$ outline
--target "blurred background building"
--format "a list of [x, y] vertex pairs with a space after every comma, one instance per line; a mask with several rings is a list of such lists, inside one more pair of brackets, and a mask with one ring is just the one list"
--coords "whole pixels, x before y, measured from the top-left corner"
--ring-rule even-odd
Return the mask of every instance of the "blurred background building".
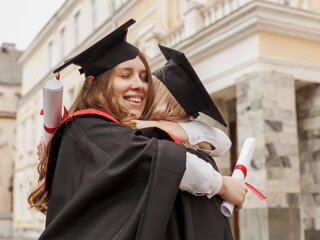
[[0, 47], [0, 239], [12, 235], [12, 222], [13, 208], [12, 204], [13, 196], [13, 181], [15, 154], [15, 134], [17, 103], [20, 97], [21, 73], [21, 68], [17, 61], [21, 55], [21, 51], [16, 50], [15, 45], [8, 43], [3, 43]]
[[[252, 193], [248, 193], [244, 209], [235, 213], [231, 220], [235, 239], [249, 240], [306, 239], [320, 239], [320, 174], [320, 119], [320, 0], [92, 0], [67, 0], [49, 21], [19, 59], [18, 65], [22, 67], [21, 84], [21, 98], [17, 106], [2, 110], [3, 102], [8, 101], [13, 104], [15, 100], [4, 100], [6, 95], [20, 97], [20, 76], [16, 70], [12, 83], [0, 73], [0, 105], [1, 121], [10, 121], [11, 127], [1, 128], [0, 151], [3, 156], [0, 160], [1, 182], [1, 191], [5, 191], [5, 205], [0, 207], [0, 228], [8, 225], [7, 235], [36, 239], [44, 226], [44, 216], [29, 209], [26, 201], [27, 195], [37, 180], [37, 167], [36, 146], [41, 136], [42, 122], [39, 112], [42, 107], [42, 85], [53, 76], [51, 71], [65, 60], [85, 49], [131, 17], [138, 22], [129, 30], [128, 41], [138, 46], [147, 56], [153, 70], [162, 65], [164, 60], [157, 47], [158, 43], [184, 51], [228, 122], [228, 128], [222, 129], [228, 133], [233, 143], [231, 151], [217, 161], [221, 171], [226, 174], [231, 171], [245, 138], [250, 136], [257, 138], [257, 147], [247, 180], [267, 195], [267, 201], [261, 201]], [[64, 87], [64, 105], [68, 108], [73, 100], [84, 77], [79, 75], [77, 67], [73, 66], [60, 72]], [[11, 167], [14, 166], [13, 195], [11, 189]], [[5, 58], [5, 50], [1, 50], [0, 61]], [[12, 45], [2, 48], [15, 52]], [[12, 213], [13, 227], [9, 228]], [[215, 124], [201, 115], [205, 121]], [[13, 144], [14, 128], [16, 139]], [[5, 63], [11, 69], [10, 61]], [[13, 211], [10, 205], [13, 197]], [[0, 192], [1, 203], [4, 195]]]

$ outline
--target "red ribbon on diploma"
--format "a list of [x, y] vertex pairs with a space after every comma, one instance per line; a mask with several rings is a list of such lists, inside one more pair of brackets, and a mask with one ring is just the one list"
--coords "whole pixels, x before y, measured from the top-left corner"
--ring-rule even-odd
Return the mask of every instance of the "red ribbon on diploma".
[[[261, 200], [265, 200], [266, 198], [266, 196], [260, 192], [257, 188], [254, 187], [250, 184], [246, 182], [245, 181], [246, 186], [258, 196]], [[241, 170], [244, 176], [244, 179], [247, 175], [247, 168], [243, 165], [239, 164], [235, 166], [235, 170], [236, 169]]]
[[55, 129], [56, 131], [56, 126], [55, 128], [51, 128], [47, 127], [44, 123], [44, 128], [46, 132], [50, 134], [54, 133]]
[[[51, 128], [47, 127], [44, 123], [44, 128], [46, 132], [50, 134], [54, 133], [57, 127], [53, 128]], [[66, 109], [64, 105], [64, 112], [62, 117], [62, 121], [67, 118], [69, 114], [67, 109]], [[42, 108], [40, 111], [40, 115], [44, 115], [44, 112]]]

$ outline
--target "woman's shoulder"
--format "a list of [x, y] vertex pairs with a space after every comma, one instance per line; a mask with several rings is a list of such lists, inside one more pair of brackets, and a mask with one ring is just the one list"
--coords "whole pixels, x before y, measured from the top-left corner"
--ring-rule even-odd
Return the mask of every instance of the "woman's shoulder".
[[144, 128], [140, 129], [140, 131], [142, 135], [147, 137], [150, 138], [155, 137], [153, 138], [169, 140], [170, 138], [170, 136], [164, 131], [159, 128], [155, 127], [147, 127], [149, 128]]
[[85, 114], [83, 115], [75, 116], [71, 118], [69, 122], [72, 124], [78, 124], [87, 126], [88, 123], [94, 124], [97, 123], [102, 123], [110, 125], [121, 125], [120, 123], [110, 118], [105, 117], [100, 115], [92, 114]]
[[97, 119], [104, 119], [104, 120], [109, 122], [110, 121], [116, 123], [120, 123], [114, 116], [106, 112], [99, 110], [90, 108], [88, 109], [84, 109], [78, 110], [70, 114], [64, 121], [67, 121], [73, 119], [88, 119], [90, 118], [94, 120]]
[[69, 136], [73, 138], [77, 138], [82, 139], [83, 136], [96, 135], [94, 134], [104, 133], [110, 135], [107, 133], [122, 132], [126, 132], [126, 133], [132, 129], [117, 122], [112, 119], [100, 115], [94, 114], [83, 114], [77, 115], [70, 116], [62, 122], [60, 126], [56, 130], [54, 136], [57, 137], [57, 135], [63, 137]]
[[87, 114], [89, 115], [83, 115], [74, 117], [67, 122], [66, 127], [67, 128], [74, 132], [78, 132], [79, 131], [88, 134], [92, 132], [98, 133], [107, 132], [123, 132], [128, 133], [133, 131], [133, 129], [129, 127], [114, 121], [112, 119], [106, 118], [102, 116], [97, 115], [93, 115]]

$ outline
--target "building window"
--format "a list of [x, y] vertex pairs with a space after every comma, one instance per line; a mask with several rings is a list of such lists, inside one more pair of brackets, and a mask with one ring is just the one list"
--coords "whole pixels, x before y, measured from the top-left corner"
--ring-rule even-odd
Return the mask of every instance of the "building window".
[[48, 44], [48, 68], [51, 69], [52, 67], [53, 50], [52, 47], [53, 44], [51, 40]]
[[94, 30], [96, 29], [97, 21], [96, 22], [97, 18], [97, 13], [96, 0], [91, 0], [91, 6], [92, 22], [92, 29]]
[[[26, 180], [25, 186], [24, 189], [24, 199], [28, 197], [28, 194], [32, 191], [33, 187], [33, 182], [32, 184], [30, 173], [28, 173]], [[23, 202], [24, 216], [25, 219], [23, 220], [31, 221], [32, 219], [32, 211], [29, 207], [27, 201], [23, 201]]]
[[21, 94], [19, 93], [15, 93], [15, 101], [16, 105], [17, 105], [21, 98]]
[[113, 6], [113, 10], [117, 10], [119, 7], [119, 2], [121, 1], [113, 0], [112, 3]]
[[24, 190], [23, 185], [21, 182], [18, 186], [17, 194], [16, 195], [17, 197], [15, 198], [16, 208], [17, 219], [21, 221], [23, 220], [23, 207], [21, 203], [24, 198], [23, 195]]
[[180, 0], [179, 6], [180, 4], [179, 8], [180, 6], [180, 16], [183, 16], [187, 8], [187, 3], [188, 5], [189, 0]]
[[33, 149], [33, 141], [34, 137], [33, 136], [34, 132], [33, 134], [34, 123], [32, 118], [30, 118], [27, 120], [26, 133], [27, 133], [26, 137], [27, 143], [26, 141], [27, 149], [28, 153], [31, 153]]
[[62, 28], [60, 31], [60, 55], [61, 59], [63, 59], [65, 51], [65, 28]]
[[[37, 141], [39, 141], [43, 134], [43, 116], [36, 113], [33, 115], [36, 116], [35, 119], [35, 134], [34, 134], [36, 137], [36, 141]], [[39, 143], [37, 142], [36, 142], [35, 146], [36, 145]]]
[[17, 135], [18, 136], [17, 143], [18, 153], [21, 158], [20, 157], [21, 161], [23, 159], [22, 157], [24, 154], [24, 125], [23, 123], [19, 125], [18, 124]]
[[309, 8], [309, 4], [308, 0], [303, 0], [303, 3], [302, 8], [306, 10], [310, 9]]
[[31, 127], [30, 125], [31, 134], [33, 137], [31, 139], [31, 151], [33, 151], [38, 142], [40, 138], [36, 138], [35, 136], [37, 136], [38, 127], [35, 127], [39, 125], [36, 125], [36, 116], [35, 118], [36, 114], [32, 115], [31, 120]]
[[3, 110], [4, 104], [4, 98], [3, 93], [0, 93], [0, 111]]
[[79, 33], [80, 29], [79, 22], [80, 15], [80, 11], [78, 11], [74, 16], [74, 33], [75, 45], [78, 46], [79, 44]]
[[128, 1], [126, 0], [113, 0], [113, 9], [116, 11], [117, 10]]
[[66, 103], [65, 101], [66, 106], [70, 107], [74, 99], [74, 95], [75, 91], [74, 88], [72, 88], [68, 90], [66, 96]]
[[290, 6], [295, 7], [296, 5], [296, 1], [294, 0], [283, 0], [278, 3], [281, 3], [286, 6]]

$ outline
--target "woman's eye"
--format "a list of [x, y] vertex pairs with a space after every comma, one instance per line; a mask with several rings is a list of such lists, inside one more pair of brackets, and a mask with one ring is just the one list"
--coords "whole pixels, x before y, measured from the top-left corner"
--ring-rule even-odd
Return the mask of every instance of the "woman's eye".
[[130, 76], [130, 74], [121, 74], [120, 77], [124, 79], [128, 79]]
[[146, 74], [142, 74], [141, 76], [140, 74], [140, 79], [145, 82], [148, 82], [148, 78]]

